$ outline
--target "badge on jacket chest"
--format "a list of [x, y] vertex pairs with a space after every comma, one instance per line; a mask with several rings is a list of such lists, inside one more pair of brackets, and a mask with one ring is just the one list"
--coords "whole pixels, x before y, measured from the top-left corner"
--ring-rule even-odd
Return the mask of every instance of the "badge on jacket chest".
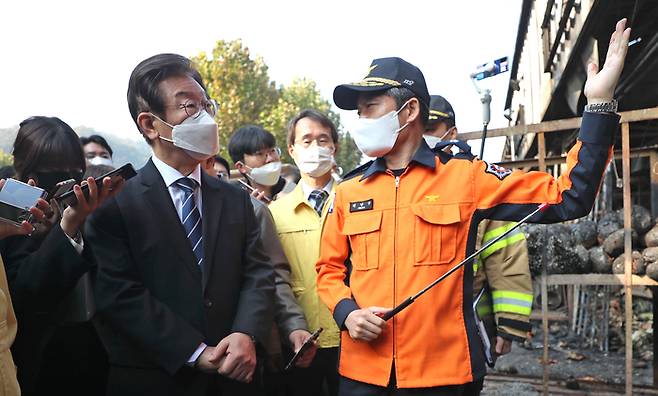
[[486, 173], [489, 173], [495, 176], [501, 180], [502, 180], [506, 177], [512, 173], [512, 170], [504, 168], [495, 164], [491, 163], [488, 163], [484, 162], [487, 164], [487, 168], [485, 170]]
[[374, 205], [374, 200], [370, 199], [366, 201], [350, 202], [350, 212], [356, 212], [372, 210]]

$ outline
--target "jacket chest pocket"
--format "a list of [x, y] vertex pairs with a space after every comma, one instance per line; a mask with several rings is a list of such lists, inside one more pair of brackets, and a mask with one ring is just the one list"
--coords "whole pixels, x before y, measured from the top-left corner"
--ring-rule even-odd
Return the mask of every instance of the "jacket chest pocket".
[[377, 269], [379, 266], [379, 257], [380, 245], [382, 212], [369, 212], [361, 214], [346, 216], [343, 226], [343, 234], [349, 237], [351, 248], [351, 261], [353, 269], [358, 270], [364, 270]]
[[460, 224], [460, 214], [459, 205], [413, 205], [412, 210], [414, 214], [414, 265], [433, 265], [448, 264], [455, 258], [457, 250], [457, 234]]

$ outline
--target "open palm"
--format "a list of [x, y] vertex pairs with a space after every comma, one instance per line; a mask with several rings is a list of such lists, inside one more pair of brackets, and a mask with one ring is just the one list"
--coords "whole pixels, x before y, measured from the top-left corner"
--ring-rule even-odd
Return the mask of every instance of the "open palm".
[[587, 70], [588, 76], [584, 89], [584, 93], [588, 100], [588, 103], [597, 103], [609, 101], [613, 98], [614, 91], [624, 66], [625, 57], [627, 52], [631, 29], [626, 27], [627, 19], [625, 18], [616, 23], [616, 28], [611, 37], [607, 53], [605, 62], [602, 69], [598, 72], [598, 67], [595, 63], [590, 63]]

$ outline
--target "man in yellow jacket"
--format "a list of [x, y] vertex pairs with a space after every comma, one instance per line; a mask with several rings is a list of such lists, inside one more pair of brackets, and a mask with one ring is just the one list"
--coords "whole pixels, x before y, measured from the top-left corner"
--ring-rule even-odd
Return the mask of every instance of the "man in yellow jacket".
[[[528, 265], [529, 261], [525, 236], [520, 230], [516, 231], [486, 249], [473, 263], [474, 282], [473, 287], [474, 298], [486, 287], [478, 305], [478, 314], [485, 323], [490, 340], [492, 356], [506, 354], [511, 350], [512, 340], [523, 341], [531, 329], [529, 321], [533, 300], [532, 281]], [[441, 95], [431, 95], [430, 100], [428, 123], [423, 137], [431, 148], [450, 150], [450, 142], [458, 138], [455, 112], [450, 103]], [[492, 220], [483, 220], [478, 227], [476, 249], [505, 232], [517, 223]], [[469, 151], [459, 153], [463, 155], [471, 155]]]
[[293, 191], [273, 202], [269, 207], [274, 218], [278, 233], [291, 268], [291, 285], [296, 298], [303, 309], [310, 331], [313, 332], [320, 328], [324, 329], [318, 340], [318, 349], [315, 357], [309, 368], [295, 368], [292, 382], [295, 395], [325, 395], [324, 386], [329, 392], [329, 396], [337, 395], [338, 381], [337, 369], [339, 350], [340, 332], [328, 308], [320, 299], [317, 293], [315, 264], [319, 256], [321, 231], [329, 208], [333, 200], [335, 185], [332, 175], [332, 170], [335, 164], [333, 157], [338, 147], [338, 134], [335, 126], [327, 116], [315, 110], [303, 110], [289, 122], [287, 143], [289, 152], [299, 169], [302, 178]]

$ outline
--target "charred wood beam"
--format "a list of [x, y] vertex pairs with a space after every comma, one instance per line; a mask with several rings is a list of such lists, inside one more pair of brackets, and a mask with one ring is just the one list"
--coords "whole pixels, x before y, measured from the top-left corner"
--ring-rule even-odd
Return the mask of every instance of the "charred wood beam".
[[566, 32], [566, 27], [571, 11], [575, 4], [575, 0], [568, 0], [566, 4], [561, 18], [556, 36], [546, 61], [544, 72], [551, 72], [551, 68], [556, 54], [559, 47], [562, 36]]

